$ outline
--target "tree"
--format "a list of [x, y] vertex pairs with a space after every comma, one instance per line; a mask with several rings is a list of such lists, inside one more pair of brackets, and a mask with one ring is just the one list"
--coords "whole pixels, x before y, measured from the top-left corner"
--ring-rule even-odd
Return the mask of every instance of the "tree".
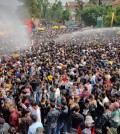
[[86, 7], [82, 10], [80, 14], [81, 18], [86, 26], [92, 26], [90, 25], [96, 26], [97, 22], [97, 17], [104, 15], [103, 14], [103, 7], [101, 6], [97, 6], [99, 5], [95, 6], [97, 5], [92, 5], [94, 6]]
[[81, 0], [76, 0], [78, 7], [76, 8], [82, 10], [83, 8], [83, 4], [85, 3]]
[[105, 16], [103, 20], [103, 25], [106, 27], [110, 27], [111, 23], [112, 15], [109, 14]]
[[19, 6], [21, 7], [18, 7], [18, 11], [20, 9], [26, 9], [24, 11], [28, 12], [24, 14], [29, 14], [28, 18], [29, 17], [40, 18], [41, 14], [41, 5], [40, 0], [18, 0], [23, 4]]
[[96, 5], [96, 0], [89, 0], [90, 5], [93, 5], [91, 4]]
[[47, 16], [50, 20], [54, 20], [56, 22], [61, 22], [63, 18], [63, 10], [64, 12], [62, 2], [58, 1], [56, 1], [56, 2], [50, 5], [48, 9], [49, 11], [48, 12], [48, 16]]
[[68, 21], [69, 20], [71, 15], [69, 10], [67, 9], [65, 10], [64, 10], [62, 14], [63, 14], [62, 17], [63, 22], [64, 21], [67, 20]]
[[120, 6], [116, 7], [116, 10], [113, 12], [115, 13], [114, 26], [120, 26]]
[[83, 6], [84, 2], [81, 0], [76, 0], [78, 6], [77, 6], [75, 11], [76, 13], [76, 20], [80, 22], [81, 20], [81, 10], [83, 10]]
[[42, 19], [46, 19], [48, 12], [49, 4], [51, 4], [47, 1], [49, 0], [37, 0], [38, 3], [40, 3], [41, 13], [41, 17]]
[[34, 0], [31, 0], [31, 4], [29, 10], [31, 17], [36, 18], [40, 18], [41, 14], [41, 4], [38, 2]]

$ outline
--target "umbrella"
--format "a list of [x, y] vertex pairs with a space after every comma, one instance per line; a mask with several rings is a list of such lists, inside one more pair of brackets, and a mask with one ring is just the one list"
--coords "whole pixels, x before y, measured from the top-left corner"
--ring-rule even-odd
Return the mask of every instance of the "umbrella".
[[17, 58], [21, 55], [17, 54], [13, 54], [14, 59], [15, 58]]
[[43, 31], [46, 29], [44, 28], [38, 28], [38, 30]]
[[61, 29], [65, 29], [67, 27], [63, 25], [60, 26]]
[[57, 29], [59, 28], [59, 26], [55, 26], [52, 28]]

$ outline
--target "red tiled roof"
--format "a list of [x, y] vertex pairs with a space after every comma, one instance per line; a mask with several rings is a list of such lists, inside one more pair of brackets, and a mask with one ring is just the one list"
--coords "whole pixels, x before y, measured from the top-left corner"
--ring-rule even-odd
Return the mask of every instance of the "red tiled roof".
[[116, 5], [120, 4], [120, 0], [115, 0], [115, 1], [110, 4], [112, 5]]

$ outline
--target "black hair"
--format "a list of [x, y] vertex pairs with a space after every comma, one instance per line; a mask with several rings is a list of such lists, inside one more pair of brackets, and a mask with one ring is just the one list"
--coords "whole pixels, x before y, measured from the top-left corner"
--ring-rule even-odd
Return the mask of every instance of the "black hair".
[[35, 102], [30, 105], [34, 106], [37, 106], [37, 103]]
[[106, 94], [107, 93], [103, 92], [101, 94], [102, 98], [105, 98]]
[[108, 103], [107, 101], [105, 104], [104, 102], [104, 107], [107, 109], [109, 109], [110, 105], [109, 101]]
[[77, 106], [76, 105], [73, 109], [75, 112], [79, 112], [80, 108]]
[[67, 102], [63, 101], [65, 102], [62, 102], [62, 105], [65, 106], [67, 105]]
[[35, 115], [30, 115], [30, 116], [34, 123], [35, 122], [37, 121], [37, 116]]
[[55, 103], [53, 102], [50, 104], [51, 108], [55, 108]]

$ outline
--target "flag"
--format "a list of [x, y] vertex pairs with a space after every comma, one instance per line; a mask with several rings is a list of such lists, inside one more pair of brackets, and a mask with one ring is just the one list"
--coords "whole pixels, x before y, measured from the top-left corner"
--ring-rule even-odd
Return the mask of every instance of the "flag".
[[112, 28], [113, 24], [113, 23], [115, 15], [116, 14], [112, 13], [111, 25]]

